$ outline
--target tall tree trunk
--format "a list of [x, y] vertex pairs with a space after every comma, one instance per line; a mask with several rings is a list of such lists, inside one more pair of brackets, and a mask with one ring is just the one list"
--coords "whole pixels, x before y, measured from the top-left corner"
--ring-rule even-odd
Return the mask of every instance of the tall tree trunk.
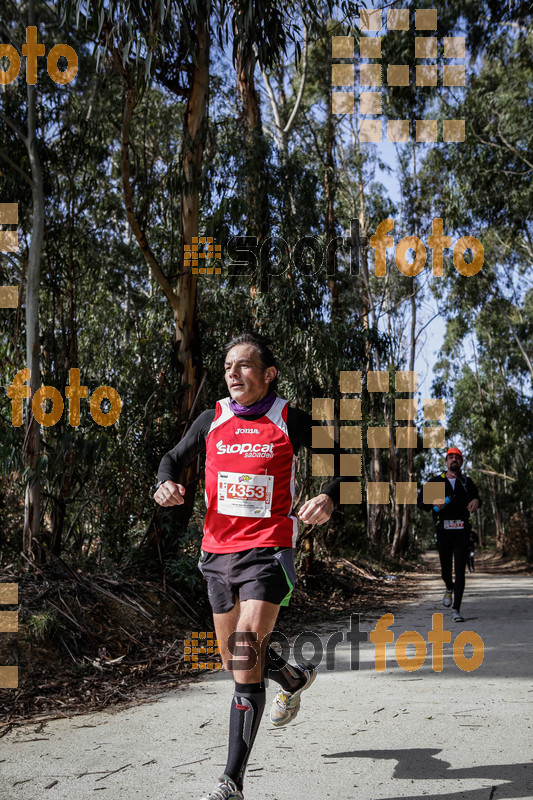
[[[277, 73], [277, 81], [279, 89], [279, 98], [276, 98], [268, 75], [265, 69], [261, 68], [261, 72], [266, 90], [270, 100], [273, 117], [274, 126], [276, 134], [275, 140], [279, 151], [281, 163], [284, 169], [288, 167], [289, 157], [288, 146], [290, 134], [301, 107], [306, 83], [308, 58], [308, 42], [307, 29], [304, 23], [303, 33], [302, 64], [300, 86], [294, 100], [292, 111], [287, 122], [284, 112], [286, 108], [285, 79], [285, 69], [283, 63], [279, 65]], [[294, 194], [293, 181], [291, 177], [287, 182], [289, 198], [290, 213], [287, 217], [288, 224], [292, 226], [292, 219], [296, 216], [297, 212]]]
[[[60, 294], [60, 328], [62, 332], [60, 349], [54, 347], [54, 358], [64, 366], [61, 377], [63, 386], [68, 383], [70, 375], [70, 369], [78, 367], [78, 351], [75, 295], [74, 252], [74, 237], [76, 222], [75, 198], [72, 194], [69, 199], [68, 232], [67, 281], [68, 293], [68, 317], [66, 321]], [[51, 531], [49, 546], [54, 556], [61, 557], [66, 516], [67, 503], [71, 488], [72, 467], [75, 457], [71, 444], [65, 444], [66, 448], [63, 452], [63, 470], [64, 480], [60, 481], [50, 499], [51, 507], [49, 516]], [[65, 426], [67, 422], [63, 418], [59, 424]], [[70, 441], [69, 437], [65, 437], [65, 441]]]
[[[242, 123], [245, 131], [246, 171], [246, 235], [255, 237], [259, 249], [264, 239], [268, 236], [270, 229], [270, 215], [267, 174], [267, 146], [263, 131], [259, 96], [255, 86], [254, 73], [255, 57], [252, 50], [248, 49], [246, 55], [239, 46], [236, 60], [237, 84], [242, 104]], [[268, 258], [261, 258], [258, 276], [252, 279], [251, 294], [253, 303], [258, 292], [268, 292]]]
[[[177, 283], [174, 291], [176, 302], [173, 307], [175, 327], [174, 346], [184, 392], [181, 403], [181, 424], [186, 425], [199, 391], [199, 377], [201, 366], [201, 357], [196, 314], [197, 306], [197, 276], [185, 269], [184, 260], [185, 246], [192, 245], [193, 237], [199, 236], [201, 175], [208, 123], [209, 79], [209, 33], [207, 20], [198, 20], [197, 25], [198, 46], [196, 60], [192, 67], [191, 83], [183, 120], [182, 169], [183, 178], [181, 196], [180, 229], [181, 238], [180, 267]], [[179, 528], [186, 529], [192, 514], [199, 478], [199, 464], [196, 458], [187, 469], [182, 480], [187, 489], [183, 504], [174, 511], [174, 518]]]
[[[141, 226], [134, 210], [134, 190], [130, 174], [130, 135], [132, 118], [137, 96], [137, 91], [130, 73], [123, 67], [121, 49], [110, 45], [115, 67], [123, 79], [126, 88], [121, 133], [121, 154], [124, 203], [128, 222], [153, 275], [158, 282], [171, 306], [175, 325], [174, 344], [177, 368], [180, 374], [183, 393], [180, 408], [181, 425], [186, 426], [199, 387], [200, 351], [196, 315], [197, 278], [185, 264], [185, 246], [192, 246], [194, 237], [199, 236], [199, 213], [202, 164], [207, 132], [209, 76], [209, 40], [207, 20], [198, 19], [196, 29], [198, 44], [195, 58], [190, 69], [190, 81], [183, 122], [183, 139], [181, 155], [182, 179], [180, 214], [181, 245], [178, 277], [175, 287], [171, 285], [149, 243], [145, 230]], [[192, 463], [182, 481], [188, 487], [184, 503], [173, 511], [178, 527], [186, 528], [192, 514], [198, 477], [197, 461]], [[144, 541], [147, 548], [161, 550], [155, 523]]]
[[[371, 544], [375, 547], [381, 543], [381, 530], [384, 513], [384, 504], [372, 504], [368, 506], [368, 533]], [[370, 448], [370, 481], [378, 483], [382, 482], [383, 473], [382, 464], [382, 450], [378, 448]], [[377, 420], [377, 415], [378, 405], [376, 393], [371, 393], [370, 398], [371, 420]], [[381, 392], [378, 396], [381, 397]]]
[[[31, 401], [40, 384], [39, 329], [39, 298], [41, 255], [44, 231], [44, 197], [42, 169], [37, 146], [37, 94], [36, 85], [27, 84], [28, 119], [26, 145], [28, 153], [32, 178], [32, 199], [33, 221], [26, 282], [26, 357], [27, 367], [31, 370], [30, 389], [30, 398], [27, 405], [26, 430], [23, 452], [25, 467], [30, 469], [28, 484], [25, 491], [22, 551], [31, 561], [38, 557], [38, 553], [33, 553], [32, 538], [40, 539], [40, 504], [41, 492], [40, 479], [35, 475], [40, 451], [40, 429], [32, 414]], [[35, 0], [29, 0], [28, 11], [28, 26], [35, 26]]]
[[476, 513], [477, 517], [478, 528], [479, 542], [480, 546], [483, 546], [485, 538], [484, 533], [483, 519], [479, 508]]
[[[374, 312], [374, 301], [370, 285], [369, 258], [369, 246], [367, 232], [367, 222], [364, 198], [364, 184], [362, 168], [362, 162], [359, 160], [358, 171], [359, 198], [360, 269], [361, 291], [361, 305], [363, 328], [366, 334], [365, 348], [366, 364], [366, 371], [380, 369], [380, 361], [378, 348], [372, 346], [370, 332], [377, 329], [377, 322]], [[366, 507], [367, 537], [375, 547], [381, 542], [381, 525], [383, 514], [383, 506], [376, 504], [369, 505], [367, 501]], [[381, 482], [383, 473], [382, 464], [383, 451], [378, 448], [369, 448], [370, 454], [369, 470], [364, 472], [366, 481]], [[375, 393], [370, 393], [370, 407], [371, 419], [375, 418], [377, 407]]]
[[[407, 549], [409, 525], [411, 514], [411, 507], [408, 503], [402, 508], [400, 529], [395, 532], [392, 548], [393, 555], [398, 556]], [[409, 356], [409, 371], [414, 372], [416, 349], [416, 337], [417, 307], [416, 303], [417, 285], [416, 280], [413, 276], [412, 292], [410, 297], [411, 311], [410, 343]], [[410, 219], [413, 225], [414, 235], [419, 237], [418, 200], [418, 183], [416, 153], [416, 148], [413, 142], [412, 148], [413, 160], [413, 194]], [[414, 469], [414, 452], [413, 448], [407, 448], [406, 457], [406, 463], [407, 481], [416, 483], [416, 477]], [[416, 421], [408, 420], [407, 427], [416, 427]], [[416, 393], [408, 393], [410, 399], [416, 398]]]
[[371, 361], [370, 352], [370, 342], [368, 337], [369, 327], [369, 308], [371, 299], [370, 296], [369, 275], [368, 260], [369, 256], [368, 245], [366, 213], [364, 199], [364, 187], [362, 166], [360, 161], [358, 168], [359, 194], [359, 224], [360, 246], [359, 261], [361, 280], [361, 297], [363, 328], [367, 334], [366, 345], [366, 353], [368, 365]]
[[183, 123], [183, 138], [181, 155], [182, 181], [180, 217], [181, 249], [179, 263], [179, 273], [175, 288], [169, 282], [149, 244], [147, 236], [137, 218], [133, 203], [134, 197], [129, 156], [131, 124], [137, 97], [137, 89], [133, 84], [131, 75], [122, 64], [122, 53], [119, 47], [110, 46], [116, 70], [122, 75], [126, 89], [121, 134], [121, 154], [124, 203], [128, 222], [153, 275], [160, 285], [172, 308], [175, 325], [175, 349], [184, 392], [181, 406], [182, 420], [186, 420], [197, 392], [199, 351], [197, 336], [196, 309], [197, 278], [184, 263], [186, 246], [191, 247], [193, 238], [199, 236], [199, 204], [202, 164], [207, 132], [209, 77], [209, 46], [208, 21], [198, 18], [196, 31], [198, 43], [195, 61], [191, 64], [189, 86]]
[[495, 527], [495, 540], [497, 551], [500, 556], [505, 556], [505, 527], [503, 522], [502, 515], [498, 502], [500, 486], [500, 482], [497, 478], [493, 478], [490, 495], [490, 499]]
[[326, 202], [325, 225], [326, 249], [326, 273], [328, 277], [330, 293], [330, 310], [332, 323], [334, 322], [338, 311], [338, 284], [336, 272], [336, 248], [328, 246], [336, 237], [335, 200], [334, 158], [333, 154], [335, 143], [335, 131], [331, 107], [331, 96], [326, 103], [326, 150], [324, 166], [324, 183]]
[[399, 478], [400, 466], [400, 458], [396, 447], [395, 436], [395, 430], [393, 422], [393, 418], [387, 407], [385, 410], [387, 425], [389, 430], [390, 442], [390, 475], [389, 479], [390, 495], [394, 512], [394, 522], [392, 535], [389, 527], [388, 540], [389, 545], [393, 541], [395, 536], [401, 525], [401, 507], [397, 501], [397, 494], [396, 485]]
[[[399, 555], [407, 549], [409, 524], [411, 516], [411, 505], [405, 504], [402, 509], [401, 520], [401, 527], [395, 531], [392, 548], [392, 552], [395, 556]], [[417, 318], [416, 295], [416, 286], [414, 283], [410, 301], [411, 303], [411, 324], [409, 370], [414, 371], [416, 348], [416, 322]], [[406, 464], [407, 480], [411, 482], [416, 482], [416, 477], [414, 469], [414, 449], [407, 447], [406, 456]], [[405, 424], [409, 427], [416, 427], [416, 422], [410, 420]], [[409, 393], [408, 396], [411, 400], [416, 397], [416, 393]]]
[[76, 223], [75, 200], [71, 197], [69, 220], [69, 237], [67, 273], [68, 287], [69, 332], [68, 337], [68, 352], [67, 375], [69, 369], [78, 366], [78, 353], [77, 330], [76, 313], [75, 290], [74, 263], [74, 232]]
[[196, 61], [193, 65], [191, 83], [184, 116], [182, 155], [183, 184], [181, 198], [180, 230], [181, 236], [180, 270], [175, 292], [177, 300], [174, 310], [176, 351], [185, 389], [182, 404], [183, 419], [186, 419], [197, 394], [199, 382], [199, 347], [196, 315], [197, 277], [183, 267], [185, 246], [191, 246], [193, 237], [198, 237], [201, 176], [204, 150], [207, 135], [209, 88], [209, 42], [208, 21], [198, 20], [197, 25], [198, 47]]

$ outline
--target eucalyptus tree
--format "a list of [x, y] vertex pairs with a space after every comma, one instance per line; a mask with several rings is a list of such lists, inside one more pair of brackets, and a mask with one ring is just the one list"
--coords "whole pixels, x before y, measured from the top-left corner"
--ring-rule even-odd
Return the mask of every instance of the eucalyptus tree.
[[[445, 273], [439, 294], [446, 292], [446, 336], [437, 371], [437, 386], [448, 390], [454, 405], [449, 426], [467, 438], [475, 456], [475, 464], [490, 496], [491, 515], [486, 521], [494, 527], [498, 546], [504, 550], [508, 523], [513, 513], [523, 513], [531, 529], [531, 467], [528, 457], [531, 435], [531, 399], [533, 388], [533, 348], [531, 321], [531, 268], [533, 261], [532, 215], [533, 137], [530, 121], [532, 74], [531, 62], [532, 16], [523, 4], [497, 4], [476, 20], [471, 4], [466, 4], [473, 52], [479, 52], [478, 68], [470, 80], [463, 103], [457, 109], [466, 119], [466, 141], [451, 152], [435, 151], [427, 161], [421, 175], [425, 191], [432, 197], [435, 210], [445, 204], [451, 225], [479, 238], [484, 245], [484, 262], [481, 271], [471, 279]], [[459, 376], [453, 396], [448, 388], [455, 374]]]
[[[0, 119], [4, 123], [0, 156], [12, 178], [16, 175], [31, 192], [31, 233], [27, 259], [21, 281], [25, 288], [26, 368], [30, 370], [30, 392], [25, 423], [26, 431], [23, 443], [23, 455], [25, 474], [24, 520], [22, 538], [22, 551], [29, 560], [35, 558], [33, 540], [40, 541], [41, 487], [39, 472], [42, 458], [39, 426], [33, 416], [31, 400], [40, 386], [39, 299], [41, 280], [41, 263], [45, 222], [45, 202], [42, 160], [42, 118], [39, 100], [43, 91], [40, 80], [29, 75], [25, 83], [25, 91], [21, 91], [24, 79], [20, 76], [3, 89]], [[28, 0], [23, 4], [9, 2], [6, 6], [0, 29], [10, 41], [25, 40], [24, 32], [27, 27], [36, 28], [38, 42], [42, 29], [42, 17], [37, 20], [35, 0]], [[48, 9], [44, 10], [51, 31], [58, 29], [56, 16]], [[25, 198], [25, 192], [20, 190], [11, 196]], [[25, 158], [21, 153], [20, 144], [26, 152]]]
[[[207, 0], [191, 4], [182, 0], [139, 2], [97, 0], [89, 5], [82, 0], [67, 0], [64, 7], [67, 15], [74, 12], [78, 21], [82, 20], [99, 45], [99, 54], [121, 78], [123, 86], [121, 116], [120, 156], [124, 205], [128, 222], [151, 272], [170, 304], [174, 321], [176, 362], [181, 378], [180, 418], [186, 424], [194, 410], [200, 385], [200, 344], [197, 333], [197, 277], [191, 271], [191, 254], [195, 249], [193, 239], [199, 236], [200, 206], [205, 176], [204, 153], [208, 127], [211, 40], [213, 33], [221, 45], [231, 26], [234, 32], [233, 53], [235, 59], [239, 46], [248, 52], [254, 45], [266, 65], [285, 44], [286, 32], [276, 5], [270, 0], [262, 4], [242, 3], [213, 5]], [[137, 104], [155, 80], [184, 102], [180, 153], [176, 155], [176, 178], [180, 193], [180, 245], [176, 263], [165, 263], [165, 258], [157, 256], [151, 244], [150, 227], [153, 220], [150, 214], [143, 216], [135, 197], [136, 169], [132, 175], [132, 161], [138, 161], [133, 124]], [[192, 487], [181, 510], [181, 523], [186, 524], [192, 512], [197, 473], [194, 467], [189, 469], [186, 481]]]
[[[200, 197], [203, 180], [203, 159], [208, 126], [209, 70], [209, 53], [212, 35], [222, 44], [232, 30], [234, 60], [241, 53], [248, 55], [256, 47], [260, 61], [268, 66], [285, 45], [287, 33], [277, 6], [269, 0], [259, 5], [247, 2], [228, 5], [224, 2], [214, 5], [207, 0], [191, 4], [182, 0], [154, 1], [147, 3], [98, 0], [89, 5], [80, 0], [67, 3], [67, 10], [73, 10], [90, 26], [99, 42], [102, 53], [110, 53], [113, 67], [123, 79], [124, 93], [122, 112], [121, 153], [124, 202], [128, 220], [141, 250], [172, 308], [176, 332], [176, 348], [184, 389], [182, 412], [185, 418], [192, 407], [198, 388], [199, 347], [196, 335], [196, 278], [185, 265], [185, 254], [192, 246], [194, 237], [199, 235]], [[148, 225], [142, 226], [134, 202], [134, 181], [131, 174], [131, 152], [134, 145], [130, 138], [132, 119], [137, 101], [154, 79], [184, 100], [182, 143], [177, 160], [181, 198], [180, 223], [181, 247], [177, 265], [163, 265], [150, 246]], [[171, 272], [175, 280], [168, 280]]]

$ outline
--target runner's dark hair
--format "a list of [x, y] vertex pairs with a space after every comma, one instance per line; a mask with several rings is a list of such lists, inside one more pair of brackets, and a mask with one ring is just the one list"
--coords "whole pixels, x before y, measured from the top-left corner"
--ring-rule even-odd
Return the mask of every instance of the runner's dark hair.
[[[271, 366], [278, 368], [275, 357], [271, 349], [272, 344], [268, 338], [260, 334], [252, 332], [245, 332], [230, 340], [224, 347], [225, 357], [231, 349], [237, 345], [246, 344], [254, 346], [257, 350], [261, 359], [263, 368], [265, 369]], [[276, 374], [276, 378], [270, 384], [271, 390], [277, 391], [278, 385], [278, 378]]]

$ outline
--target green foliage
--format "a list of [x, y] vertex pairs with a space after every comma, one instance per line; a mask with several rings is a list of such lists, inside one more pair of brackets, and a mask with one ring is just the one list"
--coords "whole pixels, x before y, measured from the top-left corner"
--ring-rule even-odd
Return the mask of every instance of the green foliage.
[[183, 554], [176, 556], [166, 558], [164, 571], [167, 578], [179, 587], [183, 586], [192, 591], [198, 589], [201, 582], [201, 576], [197, 567], [198, 555], [194, 556]]
[[50, 639], [64, 627], [61, 621], [54, 610], [46, 609], [41, 612], [29, 616], [26, 622], [30, 637], [36, 641], [41, 642], [47, 639]]

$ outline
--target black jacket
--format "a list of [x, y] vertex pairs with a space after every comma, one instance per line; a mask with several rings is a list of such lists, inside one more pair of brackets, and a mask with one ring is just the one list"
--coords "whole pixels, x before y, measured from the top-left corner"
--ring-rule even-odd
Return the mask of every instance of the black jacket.
[[478, 499], [480, 507], [481, 503], [476, 485], [469, 477], [459, 473], [456, 478], [454, 490], [449, 480], [445, 476], [445, 471], [440, 474], [432, 476], [428, 482], [445, 482], [445, 496], [451, 498], [449, 503], [440, 511], [435, 511], [432, 504], [423, 503], [423, 487], [418, 491], [417, 504], [420, 509], [426, 511], [432, 511], [434, 521], [438, 532], [444, 530], [444, 520], [463, 520], [465, 524], [465, 532], [471, 532], [471, 526], [468, 520], [469, 512], [466, 506], [474, 499]]

